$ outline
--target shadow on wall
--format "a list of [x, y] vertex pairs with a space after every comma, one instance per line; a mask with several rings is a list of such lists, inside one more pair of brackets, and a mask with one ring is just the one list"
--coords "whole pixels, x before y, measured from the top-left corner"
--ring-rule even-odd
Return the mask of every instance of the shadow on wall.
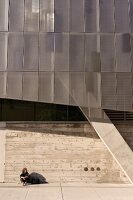
[[93, 129], [89, 123], [74, 122], [70, 123], [61, 123], [63, 122], [57, 123], [58, 122], [52, 123], [46, 123], [28, 122], [30, 123], [24, 122], [20, 122], [15, 123], [11, 122], [7, 122], [7, 129], [10, 130], [25, 132], [29, 132], [49, 134], [62, 135], [68, 136], [81, 137], [86, 137], [90, 138], [99, 139], [98, 135], [97, 134], [94, 129]]
[[116, 127], [119, 131], [121, 134], [123, 138], [129, 146], [133, 152], [133, 125], [132, 121], [125, 121], [121, 120], [123, 121], [115, 121], [114, 123]]

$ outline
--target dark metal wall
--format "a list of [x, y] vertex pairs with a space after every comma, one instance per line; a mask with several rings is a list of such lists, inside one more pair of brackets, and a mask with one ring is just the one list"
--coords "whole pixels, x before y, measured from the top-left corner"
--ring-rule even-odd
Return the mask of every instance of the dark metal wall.
[[133, 61], [133, 0], [0, 0], [0, 97], [5, 98], [44, 102], [64, 104], [76, 104], [81, 106], [101, 107], [107, 109], [128, 110], [132, 110], [133, 73], [132, 75]]

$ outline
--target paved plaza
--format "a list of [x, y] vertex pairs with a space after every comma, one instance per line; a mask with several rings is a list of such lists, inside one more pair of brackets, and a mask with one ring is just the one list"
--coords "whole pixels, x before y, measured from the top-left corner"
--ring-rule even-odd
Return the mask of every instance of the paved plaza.
[[100, 184], [95, 185], [81, 184], [53, 184], [41, 185], [23, 186], [19, 185], [21, 184], [15, 185], [11, 184], [5, 185], [7, 184], [1, 184], [0, 187], [0, 200], [133, 200], [133, 186], [129, 185], [117, 185]]

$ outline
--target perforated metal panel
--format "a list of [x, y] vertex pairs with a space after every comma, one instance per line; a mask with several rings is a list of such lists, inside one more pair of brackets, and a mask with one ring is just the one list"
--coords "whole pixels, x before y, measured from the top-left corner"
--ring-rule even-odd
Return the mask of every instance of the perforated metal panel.
[[132, 12], [133, 8], [133, 0], [78, 0], [63, 0], [0, 0], [0, 71], [1, 73], [0, 98], [14, 98], [32, 101], [36, 101], [67, 104], [77, 104], [81, 106], [87, 107], [87, 112], [95, 111], [95, 116], [100, 114], [95, 109], [100, 108], [123, 110], [133, 110], [133, 97], [132, 99], [133, 83], [132, 78], [133, 68], [133, 38], [132, 34], [133, 28]]
[[114, 73], [102, 73], [101, 80], [102, 78], [102, 107], [105, 108], [116, 109], [116, 85], [117, 83], [116, 78], [116, 74]]

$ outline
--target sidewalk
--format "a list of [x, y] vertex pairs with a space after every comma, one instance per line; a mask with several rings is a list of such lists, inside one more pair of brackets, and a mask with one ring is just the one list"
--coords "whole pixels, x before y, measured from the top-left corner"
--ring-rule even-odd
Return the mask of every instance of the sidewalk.
[[20, 184], [14, 185], [16, 184], [0, 184], [0, 200], [133, 200], [133, 186], [129, 185], [122, 185], [116, 184], [118, 185], [104, 184], [97, 184], [93, 185], [87, 184], [61, 184], [57, 183], [54, 184], [50, 183], [52, 184], [41, 185], [37, 185], [21, 186]]

